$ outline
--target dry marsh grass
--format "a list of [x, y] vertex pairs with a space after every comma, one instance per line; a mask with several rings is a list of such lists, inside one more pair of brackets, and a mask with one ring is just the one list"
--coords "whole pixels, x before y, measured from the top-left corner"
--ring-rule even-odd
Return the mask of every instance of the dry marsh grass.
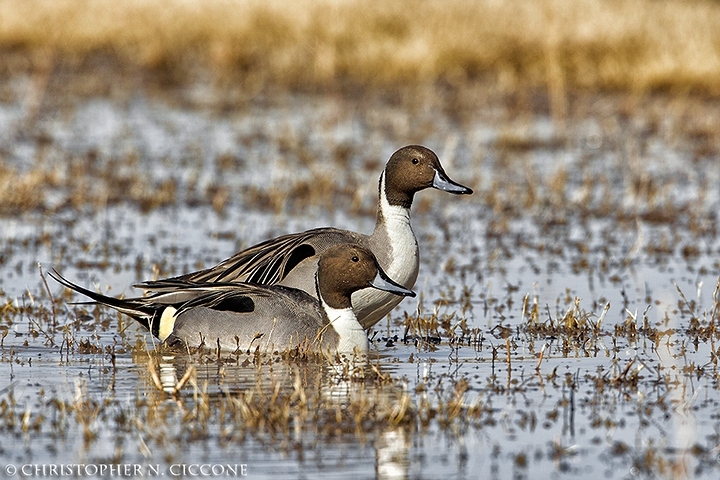
[[20, 211], [32, 210], [41, 207], [45, 200], [43, 192], [45, 187], [50, 181], [51, 173], [47, 171], [35, 171], [28, 173], [20, 173], [4, 164], [0, 162], [0, 211], [0, 215], [10, 215]]
[[[118, 202], [132, 202], [144, 212], [176, 202], [176, 186], [173, 179], [156, 181], [126, 168], [134, 166], [134, 157], [114, 159], [101, 165], [97, 164], [95, 155], [90, 154], [85, 158], [70, 158], [66, 164], [46, 165], [40, 162], [24, 172], [13, 166], [0, 157], [0, 216], [10, 216], [32, 211], [52, 212], [70, 206], [80, 209], [84, 206], [88, 205], [98, 208]], [[58, 202], [48, 201], [48, 192], [51, 188], [63, 192]], [[215, 197], [211, 197], [211, 203], [215, 201]]]
[[355, 85], [406, 85], [442, 81], [454, 86], [478, 79], [494, 81], [501, 89], [512, 91], [525, 86], [547, 87], [553, 98], [572, 88], [647, 90], [664, 89], [720, 94], [720, 3], [700, 0], [633, 0], [617, 1], [581, 0], [570, 2], [551, 0], [520, 1], [462, 0], [417, 2], [402, 0], [375, 3], [371, 8], [359, 0], [307, 0], [303, 2], [218, 0], [212, 2], [128, 0], [123, 2], [109, 1], [58, 0], [39, 4], [20, 0], [6, 0], [0, 4], [0, 68], [8, 72], [23, 69], [41, 69], [61, 63], [91, 67], [99, 56], [112, 58], [127, 66], [169, 72], [181, 79], [189, 75], [194, 65], [211, 66], [221, 79], [240, 79], [255, 85], [276, 84], [280, 86], [328, 86], [342, 81]]

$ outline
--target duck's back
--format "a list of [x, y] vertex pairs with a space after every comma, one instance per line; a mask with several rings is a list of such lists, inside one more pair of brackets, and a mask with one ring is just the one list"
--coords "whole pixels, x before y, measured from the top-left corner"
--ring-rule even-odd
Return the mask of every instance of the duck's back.
[[[304, 232], [285, 235], [266, 241], [242, 251], [217, 265], [208, 269], [183, 275], [177, 278], [185, 281], [198, 282], [244, 282], [265, 285], [279, 284], [302, 290], [314, 296], [316, 295], [314, 279], [319, 256], [331, 246], [348, 243], [353, 243], [368, 247], [368, 236], [357, 233], [329, 227], [309, 230]], [[156, 290], [161, 282], [153, 282]]]

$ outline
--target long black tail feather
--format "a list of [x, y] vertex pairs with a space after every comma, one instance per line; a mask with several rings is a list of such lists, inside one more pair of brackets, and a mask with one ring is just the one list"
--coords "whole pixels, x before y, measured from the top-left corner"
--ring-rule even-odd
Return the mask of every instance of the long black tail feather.
[[79, 303], [102, 304], [117, 310], [133, 318], [154, 334], [158, 335], [151, 326], [156, 330], [158, 327], [153, 320], [157, 314], [161, 314], [165, 306], [151, 303], [146, 299], [138, 298], [120, 299], [104, 295], [87, 289], [71, 282], [60, 275], [54, 268], [48, 275], [62, 285], [92, 299], [92, 302], [77, 302]]

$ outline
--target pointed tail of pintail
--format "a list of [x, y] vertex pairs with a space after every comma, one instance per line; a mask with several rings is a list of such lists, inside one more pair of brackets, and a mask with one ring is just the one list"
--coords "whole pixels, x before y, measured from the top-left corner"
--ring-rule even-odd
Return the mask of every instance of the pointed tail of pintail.
[[104, 295], [87, 289], [69, 281], [53, 269], [53, 270], [47, 273], [57, 282], [66, 287], [92, 299], [90, 302], [72, 302], [75, 304], [100, 304], [108, 306], [133, 318], [150, 331], [157, 337], [160, 323], [153, 320], [165, 309], [166, 305], [156, 304], [146, 298], [137, 298], [121, 299]]

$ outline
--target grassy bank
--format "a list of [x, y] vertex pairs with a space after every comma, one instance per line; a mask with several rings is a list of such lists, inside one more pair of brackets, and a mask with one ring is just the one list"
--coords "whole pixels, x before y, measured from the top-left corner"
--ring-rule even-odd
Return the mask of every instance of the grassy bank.
[[60, 63], [90, 67], [99, 58], [111, 58], [126, 66], [172, 73], [181, 78], [195, 65], [210, 67], [218, 76], [286, 87], [331, 85], [339, 81], [371, 86], [401, 85], [442, 81], [457, 84], [478, 79], [489, 80], [510, 91], [528, 86], [545, 87], [556, 94], [577, 88], [596, 90], [617, 89], [634, 91], [673, 90], [720, 94], [720, 3], [708, 1], [650, 0], [605, 1], [591, 0], [476, 1], [472, 0], [427, 1], [397, 0], [373, 4], [372, 9], [359, 0], [309, 0], [293, 3], [276, 0], [155, 1], [145, 0], [57, 0], [36, 2], [5, 0], [0, 3], [0, 67], [6, 74], [21, 69], [37, 69]]

